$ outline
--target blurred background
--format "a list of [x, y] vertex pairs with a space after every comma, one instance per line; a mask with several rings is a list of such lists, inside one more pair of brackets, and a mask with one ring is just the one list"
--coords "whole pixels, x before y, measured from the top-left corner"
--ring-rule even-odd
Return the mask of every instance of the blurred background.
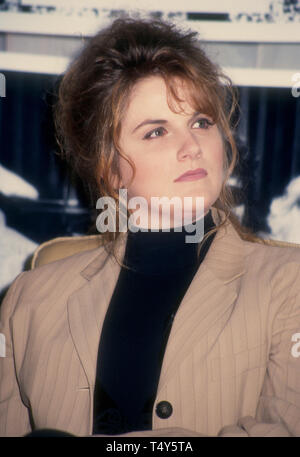
[[289, 242], [300, 243], [300, 0], [184, 0], [64, 0], [0, 0], [0, 297], [11, 282], [23, 269], [29, 267], [28, 259], [39, 244], [54, 237], [96, 233], [91, 222], [89, 203], [82, 190], [81, 184], [72, 178], [56, 153], [51, 106], [55, 89], [70, 60], [93, 34], [117, 17], [127, 14], [137, 17], [156, 17], [175, 21], [180, 27], [198, 31], [206, 51], [212, 60], [220, 64], [238, 89], [241, 114], [236, 135], [241, 158], [241, 163], [231, 181], [234, 191], [239, 197], [235, 211], [244, 225], [253, 229], [259, 236]]

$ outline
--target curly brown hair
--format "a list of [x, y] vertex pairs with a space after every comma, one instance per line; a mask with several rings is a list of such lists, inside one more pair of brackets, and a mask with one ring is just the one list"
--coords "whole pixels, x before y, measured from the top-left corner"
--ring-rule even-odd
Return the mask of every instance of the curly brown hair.
[[[179, 30], [174, 24], [158, 20], [123, 18], [116, 20], [109, 26], [101, 30], [87, 42], [84, 48], [72, 62], [63, 77], [59, 87], [58, 100], [54, 107], [54, 119], [56, 130], [56, 138], [62, 154], [85, 184], [94, 205], [99, 197], [107, 196], [113, 197], [119, 209], [119, 200], [118, 189], [112, 185], [113, 179], [120, 183], [119, 159], [121, 155], [132, 167], [134, 180], [135, 166], [121, 151], [118, 142], [121, 128], [122, 116], [126, 109], [133, 86], [140, 80], [149, 76], [158, 75], [164, 79], [168, 93], [168, 97], [180, 101], [176, 89], [176, 81], [178, 77], [188, 84], [195, 109], [209, 115], [218, 126], [222, 135], [224, 144], [224, 165], [225, 177], [219, 197], [213, 206], [226, 214], [222, 222], [206, 234], [201, 245], [205, 239], [230, 220], [242, 238], [251, 241], [259, 241], [249, 229], [242, 226], [238, 219], [232, 212], [235, 202], [228, 181], [238, 161], [238, 152], [233, 134], [232, 116], [237, 106], [237, 94], [230, 80], [215, 63], [208, 58], [200, 44], [196, 32]], [[115, 254], [115, 246], [120, 234], [117, 228], [116, 232], [106, 232], [102, 234], [105, 247], [110, 246], [109, 252]]]

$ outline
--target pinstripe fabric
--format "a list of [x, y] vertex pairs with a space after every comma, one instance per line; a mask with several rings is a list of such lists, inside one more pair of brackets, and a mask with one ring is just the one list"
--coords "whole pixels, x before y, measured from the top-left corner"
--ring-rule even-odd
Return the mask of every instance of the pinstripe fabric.
[[[300, 436], [300, 359], [291, 355], [292, 335], [300, 332], [300, 251], [295, 248], [268, 246], [241, 240], [232, 225], [228, 224], [220, 229], [183, 299], [175, 318], [166, 349], [153, 414], [153, 432], [131, 433], [127, 436], [184, 436], [182, 429], [209, 436]], [[7, 356], [0, 358], [0, 436], [20, 436], [34, 428], [55, 428], [82, 436], [92, 434], [93, 394], [98, 346], [103, 320], [120, 271], [119, 266], [101, 247], [63, 259], [21, 274], [11, 287], [1, 307], [1, 332], [5, 335]], [[162, 400], [168, 400], [173, 405], [173, 414], [167, 419], [160, 419], [155, 413], [155, 405]], [[125, 239], [118, 252], [124, 253]]]

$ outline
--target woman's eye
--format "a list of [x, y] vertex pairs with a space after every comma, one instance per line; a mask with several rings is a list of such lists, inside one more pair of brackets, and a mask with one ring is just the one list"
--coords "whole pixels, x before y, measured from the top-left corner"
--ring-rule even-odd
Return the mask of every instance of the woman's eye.
[[199, 118], [193, 125], [193, 126], [197, 125], [196, 129], [197, 128], [203, 129], [207, 129], [214, 124], [212, 122], [206, 118]]
[[144, 136], [144, 139], [151, 139], [162, 136], [164, 134], [165, 130], [163, 127], [159, 127], [151, 131]]

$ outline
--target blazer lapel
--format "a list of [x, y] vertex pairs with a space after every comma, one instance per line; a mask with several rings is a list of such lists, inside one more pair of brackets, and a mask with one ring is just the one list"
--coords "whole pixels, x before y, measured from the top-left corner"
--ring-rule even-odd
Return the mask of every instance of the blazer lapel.
[[104, 248], [100, 248], [97, 257], [82, 270], [81, 275], [85, 280], [84, 286], [77, 290], [69, 297], [67, 307], [71, 335], [79, 357], [85, 372], [89, 386], [93, 388], [95, 382], [98, 346], [104, 318], [120, 272], [120, 267], [117, 262], [109, 257]]
[[[119, 264], [112, 258], [108, 256], [104, 248], [99, 248], [99, 254], [81, 271], [81, 275], [85, 280], [84, 285], [73, 293], [69, 298], [67, 305], [69, 326], [72, 339], [87, 379], [89, 390], [89, 403], [90, 401], [89, 416], [88, 433], [91, 434], [93, 425], [93, 397], [96, 373], [98, 349], [99, 341], [104, 320], [118, 277], [120, 270]], [[119, 248], [124, 251], [124, 238], [122, 237], [119, 243]]]
[[219, 229], [212, 244], [205, 258], [194, 277], [192, 282], [183, 299], [175, 316], [166, 349], [164, 357], [158, 389], [162, 389], [185, 358], [194, 348], [196, 344], [206, 339], [206, 344], [198, 344], [197, 349], [197, 357], [204, 358], [217, 340], [220, 333], [231, 316], [238, 293], [239, 279], [245, 272], [246, 243], [241, 240], [231, 223], [227, 223], [223, 228]]

